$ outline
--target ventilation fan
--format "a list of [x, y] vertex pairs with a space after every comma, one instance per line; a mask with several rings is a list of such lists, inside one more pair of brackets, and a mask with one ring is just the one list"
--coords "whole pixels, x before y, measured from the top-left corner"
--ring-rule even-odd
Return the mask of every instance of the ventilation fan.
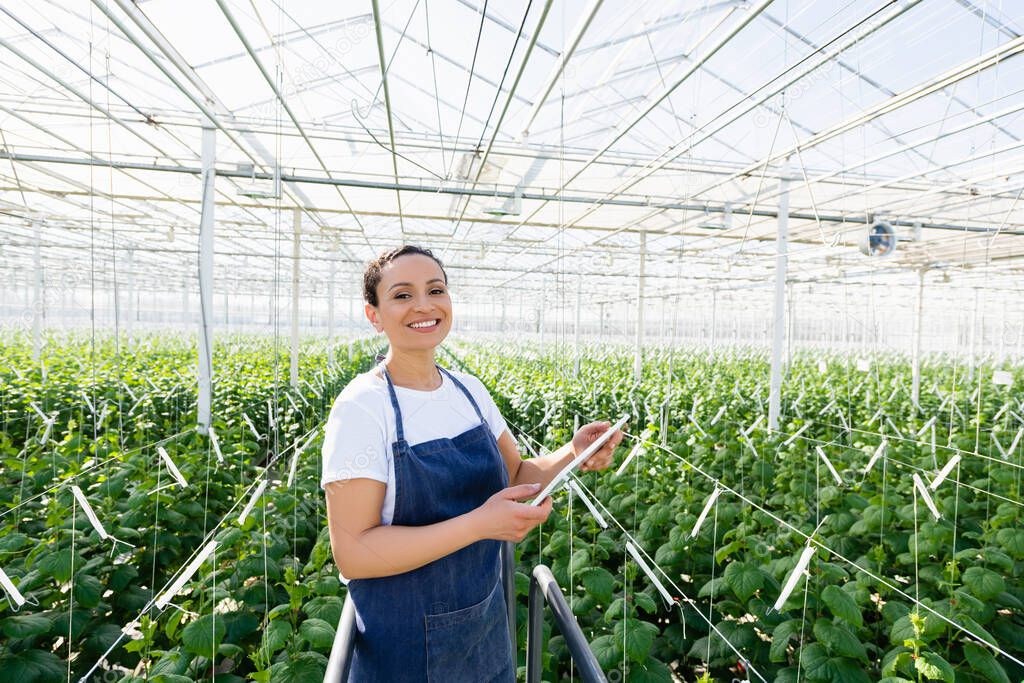
[[860, 239], [859, 248], [864, 255], [872, 257], [883, 257], [890, 256], [896, 249], [898, 239], [893, 228], [888, 222], [876, 221], [871, 224]]

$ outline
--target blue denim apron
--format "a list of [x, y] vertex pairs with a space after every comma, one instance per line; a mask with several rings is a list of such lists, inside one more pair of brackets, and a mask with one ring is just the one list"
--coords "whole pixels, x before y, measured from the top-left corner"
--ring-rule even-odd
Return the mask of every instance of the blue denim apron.
[[[500, 579], [499, 540], [482, 540], [409, 572], [387, 577], [350, 580], [347, 590], [356, 607], [356, 632], [349, 680], [353, 683], [380, 682], [515, 683], [515, 672], [508, 632], [506, 603]], [[395, 475], [394, 525], [423, 526], [447, 520], [477, 508], [496, 492], [508, 486], [508, 474], [496, 443], [472, 395], [454, 376], [438, 367], [470, 401], [481, 423], [453, 438], [440, 438], [412, 446], [405, 441], [401, 412], [392, 380], [384, 368], [396, 424], [396, 442], [392, 445]]]

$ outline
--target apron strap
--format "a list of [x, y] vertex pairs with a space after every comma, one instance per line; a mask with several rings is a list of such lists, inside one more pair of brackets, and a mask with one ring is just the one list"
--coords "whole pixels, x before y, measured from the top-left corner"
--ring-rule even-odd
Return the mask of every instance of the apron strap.
[[473, 407], [482, 424], [487, 424], [477, 403], [467, 388], [457, 379], [445, 369], [438, 366], [439, 370], [451, 379], [453, 383], [457, 386], [468, 399]]
[[389, 374], [385, 366], [381, 364], [381, 369], [387, 382], [390, 399], [394, 413], [396, 422], [396, 436], [398, 442], [404, 442], [404, 430], [402, 417], [395, 389]]

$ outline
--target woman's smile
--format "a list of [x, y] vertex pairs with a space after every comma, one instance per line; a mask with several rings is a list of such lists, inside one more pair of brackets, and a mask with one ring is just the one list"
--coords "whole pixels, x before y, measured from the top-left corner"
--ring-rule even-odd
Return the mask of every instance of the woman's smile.
[[432, 318], [414, 322], [407, 325], [410, 328], [419, 333], [429, 333], [435, 331], [439, 328], [441, 320], [438, 318]]

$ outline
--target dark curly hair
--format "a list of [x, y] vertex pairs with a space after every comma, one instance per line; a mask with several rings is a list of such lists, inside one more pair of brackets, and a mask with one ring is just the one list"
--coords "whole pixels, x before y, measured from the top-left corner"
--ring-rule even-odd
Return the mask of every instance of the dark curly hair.
[[368, 263], [364, 271], [363, 282], [363, 296], [365, 301], [371, 305], [378, 306], [380, 302], [376, 291], [381, 279], [381, 271], [387, 264], [404, 255], [415, 254], [426, 256], [435, 261], [441, 270], [447, 286], [447, 276], [442, 263], [429, 249], [413, 245], [404, 245], [384, 252]]

